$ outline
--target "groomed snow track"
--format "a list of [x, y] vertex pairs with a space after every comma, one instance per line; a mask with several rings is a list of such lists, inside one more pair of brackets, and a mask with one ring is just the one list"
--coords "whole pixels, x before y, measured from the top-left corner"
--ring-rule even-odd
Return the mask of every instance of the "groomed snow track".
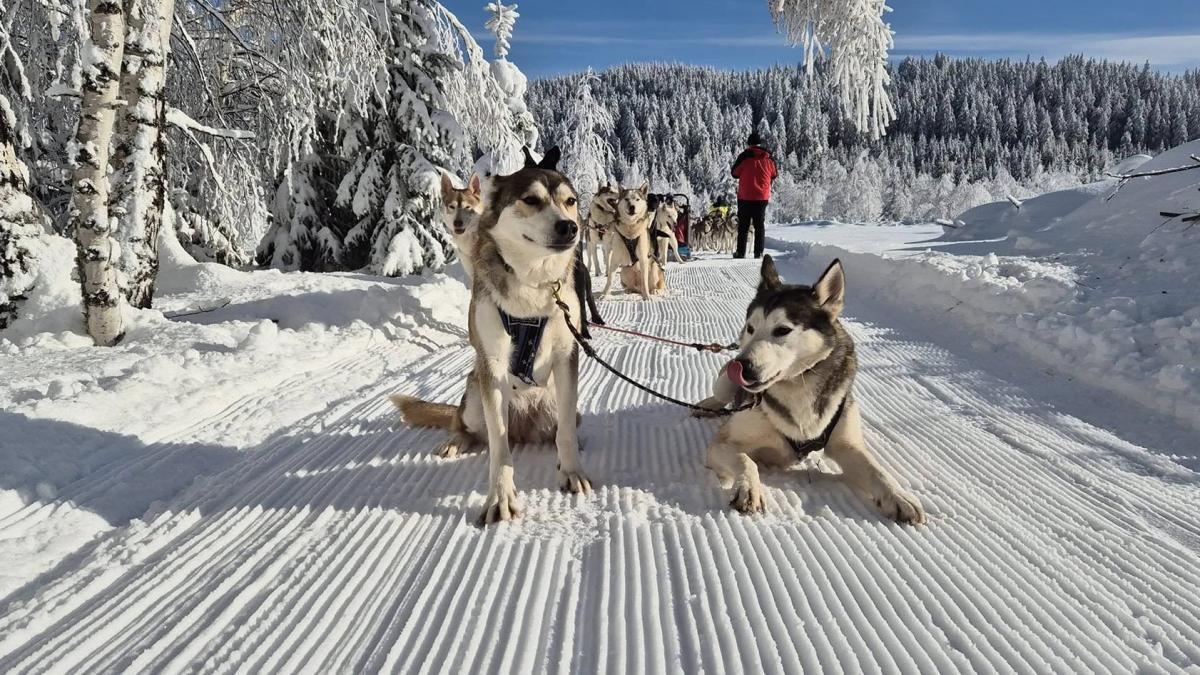
[[[404, 380], [384, 381], [335, 413], [321, 413], [133, 521], [105, 534], [0, 604], [0, 672], [198, 671], [291, 672], [855, 672], [1180, 672], [1200, 665], [1200, 493], [1195, 472], [1068, 415], [946, 351], [856, 316], [851, 294], [849, 327], [859, 343], [862, 366], [858, 387], [870, 445], [927, 506], [931, 522], [924, 528], [901, 527], [881, 519], [822, 466], [764, 475], [770, 488], [770, 515], [751, 519], [726, 510], [726, 496], [702, 465], [702, 453], [716, 423], [694, 420], [585, 364], [581, 389], [586, 466], [597, 489], [586, 498], [556, 492], [553, 449], [521, 447], [516, 454], [518, 485], [528, 515], [516, 523], [481, 529], [472, 525], [486, 488], [484, 456], [442, 461], [430, 454], [443, 435], [397, 428], [385, 394], [399, 392], [456, 401], [471, 355], [466, 344], [411, 362]], [[669, 269], [671, 296], [650, 304], [619, 296], [604, 306], [609, 322], [690, 340], [726, 339], [735, 334], [758, 272], [753, 262], [707, 261]], [[703, 397], [720, 359], [600, 333], [598, 349], [620, 368], [687, 400]], [[796, 263], [783, 264], [785, 278], [798, 275]]]

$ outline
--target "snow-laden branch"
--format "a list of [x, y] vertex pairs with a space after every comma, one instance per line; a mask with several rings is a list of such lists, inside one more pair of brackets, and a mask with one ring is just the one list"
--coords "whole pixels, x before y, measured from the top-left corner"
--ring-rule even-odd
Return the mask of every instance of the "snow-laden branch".
[[811, 76], [816, 58], [828, 48], [831, 73], [839, 92], [843, 110], [858, 130], [875, 138], [882, 137], [896, 114], [887, 87], [890, 82], [887, 66], [888, 53], [894, 45], [893, 33], [883, 19], [884, 13], [891, 11], [884, 0], [768, 0], [773, 19], [784, 31], [789, 42], [803, 46], [806, 66]]
[[166, 121], [179, 128], [189, 131], [202, 133], [211, 136], [239, 140], [251, 140], [255, 138], [255, 133], [247, 131], [226, 129], [217, 129], [203, 124], [193, 119], [185, 113], [175, 108], [169, 108], [166, 113]]
[[510, 48], [510, 41], [516, 21], [520, 15], [517, 11], [518, 5], [506, 5], [497, 1], [487, 3], [485, 9], [493, 16], [485, 23], [485, 28], [493, 34], [496, 40], [495, 53], [497, 59], [506, 59]]
[[1200, 156], [1194, 154], [1189, 156], [1195, 164], [1151, 171], [1123, 174], [1105, 173], [1108, 177], [1120, 179], [1114, 191], [1106, 197], [1105, 201], [1112, 200], [1131, 179], [1136, 178], [1152, 177], [1182, 172], [1196, 169], [1200, 169]]

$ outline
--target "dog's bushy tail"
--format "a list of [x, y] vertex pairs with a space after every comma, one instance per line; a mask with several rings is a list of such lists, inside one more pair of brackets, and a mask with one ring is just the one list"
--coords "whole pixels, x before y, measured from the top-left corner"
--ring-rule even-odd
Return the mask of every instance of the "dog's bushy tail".
[[400, 410], [403, 420], [408, 424], [415, 427], [452, 429], [454, 425], [458, 410], [457, 406], [429, 402], [413, 397], [401, 395], [393, 395], [388, 398]]

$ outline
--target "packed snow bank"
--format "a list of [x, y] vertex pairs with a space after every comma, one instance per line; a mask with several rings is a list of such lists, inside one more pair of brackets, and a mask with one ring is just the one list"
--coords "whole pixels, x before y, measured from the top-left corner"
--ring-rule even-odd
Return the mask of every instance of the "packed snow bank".
[[[298, 420], [338, 408], [339, 402], [395, 377], [409, 361], [461, 340], [469, 294], [461, 282], [441, 274], [405, 282], [351, 274], [331, 275], [234, 270], [220, 265], [193, 262], [171, 237], [163, 237], [156, 309], [128, 311], [125, 339], [114, 348], [96, 348], [82, 330], [78, 283], [72, 279], [74, 248], [68, 240], [38, 253], [42, 275], [20, 318], [0, 339], [0, 521], [42, 504], [59, 512], [52, 520], [30, 519], [23, 535], [0, 546], [0, 595], [40, 573], [100, 531], [142, 515], [153, 503], [166, 500], [291, 428]], [[100, 490], [98, 474], [120, 475]]]
[[[1160, 215], [1160, 211], [1194, 213], [1200, 208], [1200, 170], [1130, 181], [1114, 195], [1118, 182], [1112, 179], [1026, 199], [1019, 209], [1008, 201], [976, 207], [959, 216], [960, 227], [950, 228], [936, 241], [913, 244], [913, 249], [888, 253], [853, 245], [853, 237], [828, 238], [819, 228], [772, 228], [771, 235], [782, 242], [807, 242], [802, 248], [818, 248], [821, 255], [843, 255], [851, 278], [868, 285], [882, 300], [939, 321], [956, 320], [994, 344], [1015, 347], [1059, 371], [1200, 428], [1200, 248], [1200, 228]], [[1200, 141], [1194, 141], [1152, 159], [1131, 158], [1116, 168], [1121, 171], [1150, 171], [1193, 163], [1189, 155], [1200, 154]]]

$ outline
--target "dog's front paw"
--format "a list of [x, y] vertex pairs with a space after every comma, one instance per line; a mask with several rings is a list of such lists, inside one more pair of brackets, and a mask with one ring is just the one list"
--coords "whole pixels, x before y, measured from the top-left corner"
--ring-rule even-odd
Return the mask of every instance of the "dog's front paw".
[[493, 486], [489, 493], [485, 507], [478, 519], [478, 524], [482, 526], [504, 521], [508, 521], [517, 518], [521, 515], [521, 508], [517, 498], [517, 492], [515, 486], [510, 483], [501, 483]]
[[743, 478], [735, 481], [733, 487], [733, 495], [729, 506], [744, 514], [765, 513], [763, 499], [763, 488], [760, 482], [756, 480], [748, 480]]
[[570, 471], [560, 469], [558, 473], [559, 481], [559, 487], [561, 491], [574, 494], [587, 494], [591, 492], [591, 484], [589, 479], [581, 469]]
[[453, 459], [463, 455], [463, 448], [459, 441], [455, 439], [447, 440], [438, 450], [436, 454], [440, 457], [446, 459]]
[[916, 525], [925, 524], [927, 520], [925, 512], [918, 498], [913, 494], [898, 488], [891, 493], [875, 498], [874, 503], [880, 513], [902, 524], [911, 524]]

